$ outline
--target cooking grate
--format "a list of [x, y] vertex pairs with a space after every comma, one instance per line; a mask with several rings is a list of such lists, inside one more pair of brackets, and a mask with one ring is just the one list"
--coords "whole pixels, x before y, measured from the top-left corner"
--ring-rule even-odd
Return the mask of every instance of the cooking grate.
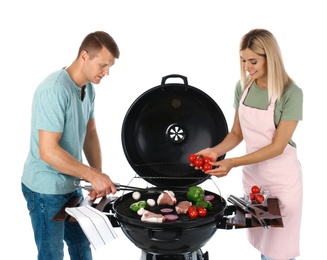
[[167, 178], [172, 179], [202, 179], [207, 176], [200, 170], [195, 170], [195, 168], [190, 166], [189, 164], [176, 162], [177, 163], [164, 163], [159, 163], [139, 164], [135, 165], [137, 171], [143, 178], [154, 179], [163, 179]]
[[[224, 200], [218, 195], [214, 193], [209, 191], [205, 191], [206, 194], [214, 195], [215, 198], [212, 202], [212, 209], [208, 210], [208, 214], [205, 218], [190, 219], [187, 214], [179, 214], [179, 219], [173, 222], [176, 224], [181, 223], [192, 223], [197, 222], [203, 224], [208, 221], [212, 221], [215, 216], [220, 217], [220, 213], [223, 213], [226, 204]], [[115, 207], [116, 212], [122, 215], [125, 219], [129, 219], [134, 221], [138, 219], [141, 223], [145, 223], [148, 225], [153, 223], [143, 222], [139, 219], [141, 218], [137, 213], [130, 210], [130, 205], [136, 202], [135, 201], [130, 193], [128, 193], [118, 199], [115, 203]], [[177, 200], [177, 204], [172, 206], [163, 205], [159, 205], [156, 203], [156, 205], [152, 207], [147, 206], [146, 209], [156, 213], [161, 213], [159, 209], [165, 208], [169, 208], [173, 209], [173, 213], [176, 214], [175, 207], [179, 202], [187, 200], [187, 189], [184, 188], [183, 190], [172, 190], [175, 194]], [[141, 196], [142, 200], [154, 199], [156, 201], [161, 193], [159, 190], [154, 189], [152, 192], [141, 192]], [[169, 221], [165, 223], [159, 223], [163, 226], [168, 227], [172, 225]], [[153, 224], [158, 225], [158, 222]]]
[[161, 186], [174, 187], [178, 186], [185, 187], [198, 184], [211, 177], [200, 170], [196, 170], [187, 163], [170, 162], [168, 163], [158, 163], [140, 164], [134, 165], [134, 168], [138, 174], [140, 176], [148, 182], [157, 186]]

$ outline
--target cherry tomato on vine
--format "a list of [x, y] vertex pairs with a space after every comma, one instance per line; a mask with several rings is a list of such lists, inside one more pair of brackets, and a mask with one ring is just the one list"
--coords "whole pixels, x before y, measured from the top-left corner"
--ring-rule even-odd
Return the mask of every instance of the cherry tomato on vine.
[[203, 166], [203, 159], [201, 157], [197, 157], [193, 162], [193, 163], [197, 168], [198, 166], [198, 168]]
[[206, 163], [212, 162], [212, 159], [210, 157], [206, 156], [203, 158], [205, 164]]
[[212, 165], [209, 163], [204, 163], [202, 167], [202, 170], [205, 172], [212, 169]]
[[195, 154], [190, 154], [188, 157], [189, 162], [193, 163], [194, 161], [197, 157]]
[[206, 216], [207, 214], [207, 209], [206, 208], [202, 206], [198, 206], [197, 211], [198, 211], [198, 215], [202, 217]]
[[198, 217], [199, 214], [196, 208], [197, 207], [191, 206], [188, 208], [188, 216], [193, 219]]
[[249, 192], [249, 199], [252, 201], [256, 200], [255, 199], [255, 194], [251, 192], [250, 194]]
[[260, 193], [256, 194], [255, 195], [255, 199], [256, 203], [261, 204], [263, 203], [265, 199], [263, 195]]
[[260, 193], [260, 187], [256, 185], [254, 185], [253, 187], [252, 185], [251, 192], [255, 194]]

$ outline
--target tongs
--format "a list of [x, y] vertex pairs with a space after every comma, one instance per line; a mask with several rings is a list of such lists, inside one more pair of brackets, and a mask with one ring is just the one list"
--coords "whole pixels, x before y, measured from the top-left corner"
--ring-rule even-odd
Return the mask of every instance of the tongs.
[[147, 189], [143, 188], [136, 187], [130, 186], [122, 185], [118, 183], [114, 183], [114, 184], [119, 192], [120, 190], [129, 191], [147, 191]]
[[[74, 185], [78, 188], [82, 188], [86, 190], [93, 190], [91, 183], [83, 179], [77, 179], [74, 181]], [[117, 191], [123, 190], [128, 191], [146, 191], [147, 189], [137, 187], [129, 186], [122, 185], [118, 183], [114, 183], [117, 189]]]
[[250, 214], [251, 214], [251, 216], [258, 220], [258, 221], [264, 228], [268, 228], [268, 226], [265, 220], [263, 219], [276, 219], [282, 217], [279, 215], [272, 214], [257, 207], [252, 205], [248, 202], [240, 198], [233, 195], [230, 195], [227, 200], [232, 203], [236, 206], [240, 207], [242, 210]]

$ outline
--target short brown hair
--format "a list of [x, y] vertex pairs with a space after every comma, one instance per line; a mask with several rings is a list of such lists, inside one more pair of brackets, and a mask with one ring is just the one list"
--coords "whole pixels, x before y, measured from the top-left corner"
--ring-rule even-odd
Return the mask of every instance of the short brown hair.
[[97, 31], [89, 34], [85, 37], [81, 44], [78, 53], [78, 57], [82, 51], [85, 50], [89, 53], [90, 56], [94, 56], [104, 47], [116, 58], [118, 59], [120, 55], [120, 52], [117, 44], [113, 38], [107, 33], [103, 31]]

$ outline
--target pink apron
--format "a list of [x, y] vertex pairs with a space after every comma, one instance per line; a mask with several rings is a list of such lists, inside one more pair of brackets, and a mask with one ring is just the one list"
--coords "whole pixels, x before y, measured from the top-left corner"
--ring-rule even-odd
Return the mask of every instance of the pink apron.
[[[297, 153], [295, 148], [288, 144], [283, 153], [278, 156], [262, 162], [244, 166], [243, 169], [243, 186], [245, 191], [249, 191], [252, 185], [256, 185], [263, 186], [268, 189], [270, 195], [278, 198], [283, 220], [284, 227], [280, 228], [273, 228], [265, 229], [261, 227], [247, 229], [248, 238], [249, 242], [265, 256], [274, 259], [282, 260], [294, 258], [299, 256], [300, 228], [301, 224], [302, 204], [302, 173], [300, 164], [297, 157]], [[242, 96], [239, 109], [239, 118], [244, 140], [246, 144], [246, 152], [251, 153], [271, 143], [275, 133], [274, 116], [274, 111], [276, 98], [273, 98], [267, 110], [261, 110], [245, 106], [243, 103], [250, 87], [247, 87]]]

